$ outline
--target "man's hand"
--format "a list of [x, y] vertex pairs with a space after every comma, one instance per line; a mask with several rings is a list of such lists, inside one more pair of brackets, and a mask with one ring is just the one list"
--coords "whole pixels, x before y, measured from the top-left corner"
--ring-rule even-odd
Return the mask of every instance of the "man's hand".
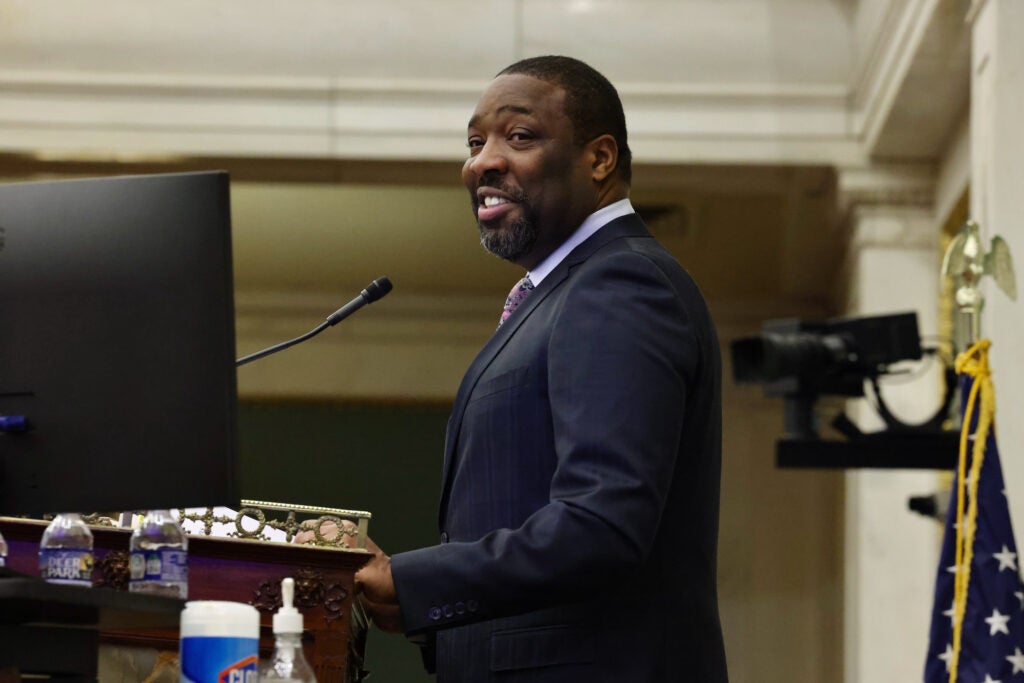
[[[355, 574], [355, 584], [356, 596], [375, 625], [383, 631], [401, 634], [404, 630], [401, 612], [391, 574], [390, 559], [373, 540], [366, 537], [366, 549], [373, 553], [371, 561]], [[333, 522], [327, 521], [320, 526], [319, 531], [324, 538], [332, 540], [338, 536], [339, 529]], [[296, 535], [294, 542], [300, 544], [314, 541], [314, 532], [309, 528]], [[346, 536], [342, 542], [349, 547], [354, 547], [355, 541], [354, 536]], [[341, 522], [346, 529], [355, 530], [355, 525], [346, 519]]]
[[375, 624], [382, 630], [388, 632], [404, 632], [401, 612], [392, 576], [390, 558], [371, 539], [366, 538], [366, 549], [373, 553], [373, 558], [355, 574], [356, 590], [365, 609]]

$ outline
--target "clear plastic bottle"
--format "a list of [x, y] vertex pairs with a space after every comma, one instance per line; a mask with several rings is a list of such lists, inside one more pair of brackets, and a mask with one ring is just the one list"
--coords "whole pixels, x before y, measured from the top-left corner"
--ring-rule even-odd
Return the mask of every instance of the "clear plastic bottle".
[[40, 576], [47, 582], [91, 587], [94, 562], [93, 549], [93, 535], [78, 513], [61, 513], [56, 516], [45, 530], [40, 541], [39, 556]]
[[282, 582], [281, 590], [283, 605], [273, 617], [273, 629], [275, 636], [275, 648], [272, 658], [260, 669], [260, 681], [281, 681], [291, 683], [316, 683], [315, 674], [305, 658], [301, 641], [303, 629], [303, 615], [293, 606], [294, 592], [294, 580], [286, 577]]
[[130, 574], [129, 591], [134, 592], [163, 595], [183, 599], [187, 599], [188, 587], [187, 554], [187, 536], [169, 510], [150, 510], [133, 532], [130, 541]]

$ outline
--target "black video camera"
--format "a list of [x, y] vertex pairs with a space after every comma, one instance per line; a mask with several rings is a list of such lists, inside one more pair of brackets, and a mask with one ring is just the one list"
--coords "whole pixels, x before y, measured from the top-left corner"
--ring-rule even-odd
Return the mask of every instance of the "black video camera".
[[[784, 436], [776, 441], [776, 461], [779, 467], [862, 467], [951, 469], [956, 458], [957, 434], [941, 429], [955, 395], [955, 374], [950, 366], [945, 369], [946, 393], [943, 403], [931, 418], [920, 425], [907, 425], [891, 412], [880, 394], [879, 378], [894, 372], [889, 367], [897, 362], [921, 360], [925, 352], [921, 345], [915, 312], [870, 317], [835, 319], [817, 324], [785, 319], [764, 322], [762, 335], [734, 340], [731, 345], [734, 380], [738, 383], [764, 383], [766, 396], [784, 398]], [[842, 411], [831, 424], [846, 440], [820, 439], [813, 410], [818, 396], [831, 395], [856, 398], [866, 396], [865, 384], [871, 386], [871, 402], [887, 427], [879, 432], [864, 433]]]
[[805, 395], [834, 395], [857, 397], [864, 396], [864, 380], [876, 378], [888, 373], [888, 366], [900, 361], [921, 359], [922, 353], [915, 312], [863, 318], [837, 319], [819, 323], [810, 323], [789, 319], [764, 322], [762, 335], [734, 340], [731, 345], [734, 378], [737, 383], [761, 383], [765, 385], [768, 396]]

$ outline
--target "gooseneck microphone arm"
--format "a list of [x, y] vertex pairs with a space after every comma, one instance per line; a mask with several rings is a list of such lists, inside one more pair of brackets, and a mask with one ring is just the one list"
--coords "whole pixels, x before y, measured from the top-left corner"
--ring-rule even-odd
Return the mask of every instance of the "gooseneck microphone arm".
[[387, 277], [382, 277], [373, 281], [355, 298], [333, 313], [321, 324], [309, 332], [291, 340], [283, 342], [236, 360], [236, 367], [246, 364], [285, 349], [302, 342], [318, 334], [328, 327], [333, 326], [367, 304], [375, 302], [387, 294], [392, 290], [392, 284]]

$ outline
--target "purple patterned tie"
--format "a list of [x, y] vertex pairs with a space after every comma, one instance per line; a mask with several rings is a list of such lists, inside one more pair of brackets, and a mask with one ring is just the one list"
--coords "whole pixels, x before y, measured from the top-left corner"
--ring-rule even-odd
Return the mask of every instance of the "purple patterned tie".
[[499, 322], [499, 328], [519, 305], [525, 300], [534, 289], [534, 285], [527, 275], [514, 285], [507, 298]]

